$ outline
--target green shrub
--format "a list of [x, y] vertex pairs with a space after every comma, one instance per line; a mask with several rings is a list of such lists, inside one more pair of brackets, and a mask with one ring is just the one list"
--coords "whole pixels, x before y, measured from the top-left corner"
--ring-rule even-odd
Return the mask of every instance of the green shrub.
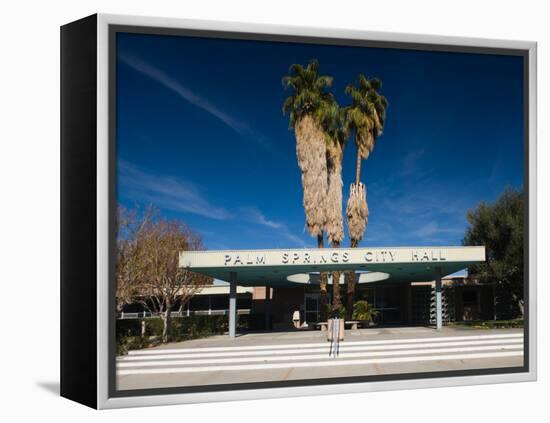
[[375, 317], [378, 315], [378, 311], [376, 311], [372, 304], [368, 303], [365, 299], [354, 303], [353, 308], [353, 319], [363, 321], [373, 322]]
[[[345, 319], [346, 311], [345, 307], [342, 305], [340, 305], [338, 309], [338, 317], [341, 319]], [[328, 318], [332, 318], [333, 316], [333, 308], [332, 304], [327, 304], [327, 314]]]
[[128, 351], [129, 350], [128, 345], [130, 338], [130, 337], [121, 336], [117, 335], [116, 340], [116, 355], [126, 355]]
[[[162, 318], [158, 317], [153, 318], [137, 319], [121, 319], [116, 321], [117, 355], [126, 354], [128, 350], [147, 347], [159, 339], [162, 335], [164, 323]], [[175, 342], [222, 334], [228, 330], [228, 317], [221, 315], [192, 315], [188, 317], [175, 317], [170, 319], [169, 341]], [[243, 330], [248, 329], [249, 321], [249, 315], [238, 316], [238, 329]], [[145, 337], [141, 338], [141, 325], [144, 320], [145, 324]]]
[[222, 316], [194, 315], [194, 316], [175, 318], [171, 319], [171, 327], [170, 336], [172, 340], [182, 340], [191, 339], [225, 333], [228, 327], [228, 321], [226, 316]]
[[116, 348], [116, 355], [125, 355], [129, 350], [136, 349], [140, 349], [150, 345], [149, 342], [140, 337], [128, 336], [124, 337], [117, 337]]
[[127, 337], [131, 336], [132, 337], [141, 335], [141, 321], [144, 319], [121, 319], [116, 321], [116, 333], [117, 337]]
[[523, 328], [524, 324], [523, 319], [512, 319], [508, 320], [498, 320], [476, 321], [465, 321], [455, 322], [451, 325], [460, 326], [464, 326], [477, 329], [491, 329], [514, 328]]
[[145, 321], [145, 336], [162, 336], [163, 328], [164, 324], [163, 319], [159, 317], [154, 317], [156, 318], [150, 318], [142, 319], [140, 320]]

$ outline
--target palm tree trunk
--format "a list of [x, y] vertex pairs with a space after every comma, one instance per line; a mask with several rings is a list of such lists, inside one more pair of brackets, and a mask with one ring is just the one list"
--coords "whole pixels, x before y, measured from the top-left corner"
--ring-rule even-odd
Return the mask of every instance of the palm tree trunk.
[[311, 115], [304, 115], [297, 124], [295, 128], [297, 161], [301, 171], [301, 176], [303, 192], [303, 202], [308, 232], [313, 236], [322, 236], [326, 220], [325, 215], [326, 198], [328, 182], [325, 137], [321, 127]]
[[353, 314], [353, 309], [355, 292], [354, 288], [355, 282], [355, 274], [352, 270], [345, 273], [346, 291], [347, 296], [346, 301], [346, 319], [352, 320]]
[[[320, 321], [327, 321], [327, 303], [328, 305], [327, 296], [327, 287], [328, 277], [326, 272], [320, 272]], [[317, 236], [318, 244], [318, 248], [324, 248], [324, 244], [323, 233]]]
[[[344, 227], [342, 213], [342, 162], [343, 150], [341, 145], [337, 142], [327, 145], [327, 160], [328, 188], [326, 206], [326, 222], [325, 226], [327, 239], [332, 248], [339, 248], [344, 237]], [[333, 310], [338, 310], [341, 306], [341, 300], [339, 280], [341, 272], [337, 271], [332, 271], [332, 306]]]
[[332, 271], [333, 296], [332, 307], [334, 312], [335, 312], [339, 309], [342, 304], [341, 302], [340, 287], [339, 280], [340, 282], [340, 276], [341, 272], [335, 271], [333, 273]]
[[356, 169], [356, 185], [358, 186], [360, 182], [361, 166], [362, 155], [361, 154], [359, 146], [357, 149]]
[[[333, 312], [335, 312], [339, 309], [342, 304], [341, 302], [340, 287], [340, 271], [332, 271], [332, 282], [333, 294], [332, 292], [333, 299], [332, 304]], [[339, 248], [339, 243], [334, 242], [333, 245], [334, 248]]]
[[[295, 127], [296, 145], [296, 155], [301, 172], [303, 193], [303, 203], [306, 219], [306, 225], [309, 233], [313, 236], [317, 236], [318, 248], [324, 248], [324, 226], [326, 221], [325, 214], [326, 199], [328, 182], [325, 137], [320, 124], [310, 115], [304, 115], [297, 123]], [[320, 277], [320, 314], [322, 321], [326, 321], [327, 303], [327, 272], [321, 272]]]
[[[355, 292], [357, 280], [357, 276], [354, 271], [347, 271], [345, 277], [347, 298], [346, 299], [346, 318], [351, 321], [353, 317], [353, 307], [355, 300]], [[351, 240], [351, 248], [357, 248], [358, 244], [356, 240]]]

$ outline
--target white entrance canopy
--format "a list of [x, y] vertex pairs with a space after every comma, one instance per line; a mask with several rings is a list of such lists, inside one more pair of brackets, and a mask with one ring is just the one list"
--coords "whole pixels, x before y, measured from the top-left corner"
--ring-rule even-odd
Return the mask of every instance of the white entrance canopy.
[[383, 280], [390, 282], [413, 282], [434, 280], [438, 271], [440, 275], [445, 276], [466, 268], [470, 265], [485, 261], [485, 246], [447, 246], [445, 247], [412, 247], [312, 249], [242, 250], [210, 251], [185, 251], [180, 253], [179, 263], [181, 267], [225, 281], [230, 281], [232, 272], [237, 274], [238, 286], [258, 286], [262, 285], [279, 286], [314, 284], [319, 284], [318, 272], [353, 270], [359, 272], [374, 272], [361, 275], [360, 282], [375, 282]]
[[377, 282], [384, 280], [397, 283], [436, 280], [436, 325], [438, 329], [442, 327], [442, 311], [441, 278], [468, 267], [469, 265], [485, 261], [485, 246], [449, 246], [447, 247], [412, 247], [313, 249], [201, 251], [185, 251], [180, 253], [179, 262], [180, 267], [226, 281], [230, 282], [229, 299], [229, 336], [235, 337], [237, 320], [236, 303], [237, 286], [276, 286], [319, 284], [318, 272], [349, 271], [363, 272], [358, 279], [360, 283]]

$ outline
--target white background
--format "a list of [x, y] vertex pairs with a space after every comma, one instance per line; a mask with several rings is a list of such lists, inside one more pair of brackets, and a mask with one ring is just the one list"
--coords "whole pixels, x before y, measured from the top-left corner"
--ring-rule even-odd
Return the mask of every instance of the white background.
[[[2, 5], [0, 87], [1, 120], [0, 129], [0, 241], [2, 296], [0, 302], [0, 375], [1, 381], [0, 418], [5, 421], [50, 421], [54, 419], [77, 421], [131, 421], [144, 420], [322, 422], [336, 421], [423, 422], [441, 419], [446, 422], [491, 421], [505, 422], [540, 421], [549, 414], [549, 373], [545, 356], [548, 352], [548, 336], [544, 335], [548, 320], [548, 226], [549, 202], [545, 185], [549, 181], [549, 148], [545, 143], [548, 133], [548, 75], [550, 71], [548, 11], [544, 10], [545, 1], [422, 1], [321, 1], [275, 0], [267, 2], [242, 0], [178, 2], [161, 0], [137, 1], [3, 1]], [[529, 383], [286, 399], [133, 409], [96, 412], [57, 396], [59, 367], [59, 85], [59, 25], [96, 12], [116, 13], [338, 28], [529, 40], [539, 41], [538, 74], [539, 109], [539, 223], [539, 382]], [[459, 173], [463, 164], [455, 163], [450, 166]]]

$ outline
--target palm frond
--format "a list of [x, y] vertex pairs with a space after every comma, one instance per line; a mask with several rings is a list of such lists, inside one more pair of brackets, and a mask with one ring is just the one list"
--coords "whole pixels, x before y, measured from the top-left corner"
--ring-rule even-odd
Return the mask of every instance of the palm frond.
[[356, 143], [362, 157], [367, 158], [374, 146], [377, 137], [381, 135], [384, 127], [386, 115], [386, 109], [388, 105], [387, 99], [378, 92], [382, 85], [382, 81], [377, 78], [368, 79], [364, 74], [359, 74], [358, 77], [357, 85], [348, 85], [345, 91], [351, 98], [351, 105], [345, 108], [345, 126], [349, 132], [354, 131]]
[[290, 120], [290, 127], [293, 128], [298, 120], [302, 117], [307, 114], [314, 116], [318, 123], [321, 124], [325, 113], [334, 101], [334, 96], [329, 92], [325, 90], [332, 85], [333, 79], [331, 76], [319, 75], [319, 62], [315, 59], [311, 59], [306, 67], [299, 64], [292, 64], [289, 68], [289, 75], [282, 77], [282, 83], [285, 88], [293, 91], [291, 95], [284, 100], [283, 107], [283, 114], [292, 112], [292, 117]]

